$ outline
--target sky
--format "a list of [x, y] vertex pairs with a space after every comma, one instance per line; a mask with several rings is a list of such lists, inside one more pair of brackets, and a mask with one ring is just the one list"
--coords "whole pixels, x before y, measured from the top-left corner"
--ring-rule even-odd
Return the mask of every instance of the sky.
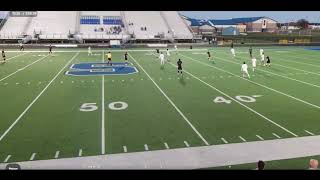
[[274, 19], [281, 23], [291, 21], [296, 21], [303, 18], [308, 20], [309, 22], [313, 22], [313, 23], [317, 22], [320, 23], [320, 11], [180, 11], [180, 13], [188, 17], [202, 19], [224, 19], [240, 17], [246, 17], [265, 16]]
[[[320, 23], [320, 11], [180, 11], [180, 13], [184, 15], [192, 18], [207, 19], [225, 19], [239, 17], [249, 17], [262, 16], [266, 16], [276, 20], [279, 22], [297, 21], [298, 19], [302, 19], [302, 18], [306, 19], [310, 22], [315, 22]], [[5, 16], [5, 11], [0, 11], [0, 18]]]

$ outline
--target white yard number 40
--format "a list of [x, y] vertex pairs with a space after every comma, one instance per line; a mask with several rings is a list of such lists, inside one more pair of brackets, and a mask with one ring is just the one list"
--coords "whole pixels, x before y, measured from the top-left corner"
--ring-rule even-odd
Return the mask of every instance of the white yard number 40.
[[[237, 95], [239, 96], [235, 96], [235, 100], [236, 99], [243, 102], [249, 103], [256, 102], [256, 99], [254, 98], [261, 97], [261, 95], [246, 96], [244, 95]], [[229, 104], [233, 101], [224, 98], [224, 97], [219, 96], [217, 97], [213, 100], [216, 103], [224, 103]]]

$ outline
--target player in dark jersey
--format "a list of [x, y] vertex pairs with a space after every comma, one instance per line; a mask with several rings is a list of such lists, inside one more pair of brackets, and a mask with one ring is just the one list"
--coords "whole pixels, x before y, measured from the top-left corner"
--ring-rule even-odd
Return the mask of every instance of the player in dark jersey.
[[252, 57], [252, 47], [250, 45], [249, 52], [251, 59]]
[[267, 59], [266, 66], [269, 66], [270, 68], [271, 62], [270, 57], [268, 56], [265, 58]]
[[159, 49], [156, 49], [156, 53], [159, 54], [160, 53]]
[[209, 61], [213, 60], [211, 56], [211, 55], [210, 51], [207, 51], [208, 59]]
[[21, 41], [20, 43], [20, 51], [24, 51], [24, 47]]
[[50, 43], [49, 50], [49, 54], [52, 54], [52, 45]]
[[128, 54], [129, 53], [125, 52], [124, 57], [125, 61], [125, 65], [128, 65]]
[[231, 42], [231, 47], [233, 50], [234, 47], [233, 42]]
[[178, 75], [179, 73], [182, 74], [182, 62], [180, 58], [177, 62], [178, 68]]
[[3, 63], [5, 63], [6, 59], [5, 53], [4, 49], [2, 49], [2, 53]]

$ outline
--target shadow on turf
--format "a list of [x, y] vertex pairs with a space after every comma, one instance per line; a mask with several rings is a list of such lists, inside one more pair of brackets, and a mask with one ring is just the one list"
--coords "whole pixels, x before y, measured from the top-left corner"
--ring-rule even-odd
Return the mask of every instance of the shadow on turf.
[[182, 84], [184, 87], [186, 84], [186, 83], [183, 77], [183, 75], [182, 75], [179, 80], [180, 84]]

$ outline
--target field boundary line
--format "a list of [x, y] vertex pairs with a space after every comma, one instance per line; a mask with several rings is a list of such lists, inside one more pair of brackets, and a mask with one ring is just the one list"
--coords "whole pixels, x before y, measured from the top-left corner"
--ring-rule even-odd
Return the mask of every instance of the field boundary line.
[[52, 83], [60, 74], [74, 59], [78, 56], [79, 52], [75, 54], [65, 65], [54, 77], [46, 86], [38, 95], [27, 107], [18, 117], [10, 126], [1, 136], [0, 139], [0, 143], [3, 139], [9, 132], [20, 120], [24, 115], [32, 106], [41, 96], [48, 88]]
[[211, 67], [226, 73], [229, 74], [230, 74], [241, 79], [252, 83], [261, 87], [263, 87], [270, 90], [282, 95], [286, 96], [295, 100], [303, 103], [309, 105], [318, 109], [320, 109], [320, 106], [318, 106], [316, 105], [303, 100], [290, 95], [283, 92], [279, 91], [267, 86], [261, 84], [256, 82], [242, 77], [238, 75], [232, 73], [223, 69], [213, 66], [210, 65], [194, 59], [185, 55], [181, 54], [183, 56], [195, 62], [197, 62], [206, 66]]
[[31, 63], [21, 68], [20, 68], [14, 72], [0, 79], [0, 82], [6, 79], [19, 72], [36, 63], [39, 61], [40, 61], [46, 58], [47, 57], [48, 57], [48, 55], [40, 58], [35, 61], [34, 61]]
[[[101, 154], [105, 154], [105, 101], [104, 103], [105, 99], [105, 95], [104, 97], [105, 92], [103, 91], [105, 91], [104, 80], [104, 75], [102, 75], [102, 95], [101, 99], [102, 107], [101, 113], [102, 117], [101, 122], [102, 120], [101, 125]], [[102, 51], [102, 62], [104, 62], [104, 51]]]
[[[196, 76], [189, 72], [185, 70], [182, 70], [191, 76], [204, 84], [213, 89], [221, 94], [222, 94], [230, 99], [231, 99], [235, 102], [236, 102], [250, 111], [266, 120], [271, 123], [285, 131], [290, 134], [296, 137], [298, 137], [298, 135], [297, 135], [291, 131], [282, 126], [275, 122], [258, 112], [253, 109], [242, 103], [236, 99], [230, 96], [224, 92], [220, 90], [208, 83], [202, 80]], [[173, 63], [169, 63], [173, 66], [176, 67]]]
[[134, 61], [143, 71], [147, 76], [153, 83], [157, 88], [170, 103], [180, 115], [187, 123], [192, 129], [200, 138], [206, 145], [210, 145], [209, 144], [207, 141], [193, 125], [188, 119], [174, 103], [164, 92], [159, 86], [151, 77], [145, 70], [135, 59], [130, 53], [128, 53], [129, 55]]

